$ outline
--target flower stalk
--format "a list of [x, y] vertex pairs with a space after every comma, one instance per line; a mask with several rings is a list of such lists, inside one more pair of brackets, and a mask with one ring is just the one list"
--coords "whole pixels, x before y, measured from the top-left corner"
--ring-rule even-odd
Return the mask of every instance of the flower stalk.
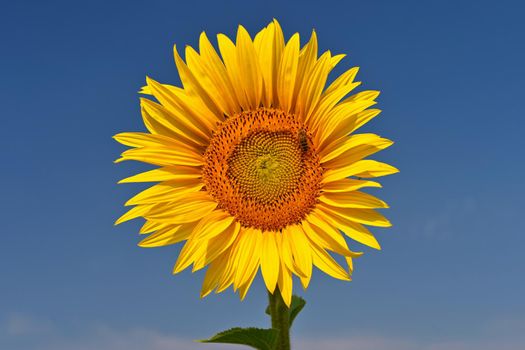
[[271, 318], [271, 322], [272, 328], [278, 330], [278, 337], [276, 346], [275, 350], [290, 350], [290, 314], [289, 309], [282, 298], [281, 294], [278, 288], [276, 288], [273, 294], [268, 291], [269, 301], [269, 309]]

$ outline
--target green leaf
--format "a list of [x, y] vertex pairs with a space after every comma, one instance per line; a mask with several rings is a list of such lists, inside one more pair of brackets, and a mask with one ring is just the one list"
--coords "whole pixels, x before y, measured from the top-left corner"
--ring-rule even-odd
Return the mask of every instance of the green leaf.
[[278, 330], [272, 329], [248, 328], [241, 328], [237, 327], [219, 333], [209, 339], [204, 340], [200, 340], [200, 342], [207, 343], [222, 343], [246, 345], [259, 350], [274, 350], [278, 335]]
[[306, 301], [302, 298], [296, 295], [293, 295], [289, 311], [289, 319], [290, 329], [292, 325], [294, 320], [306, 304]]

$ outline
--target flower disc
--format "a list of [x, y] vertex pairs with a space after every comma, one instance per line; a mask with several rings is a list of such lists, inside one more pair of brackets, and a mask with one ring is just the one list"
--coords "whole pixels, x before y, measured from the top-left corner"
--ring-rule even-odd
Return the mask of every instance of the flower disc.
[[311, 143], [303, 125], [294, 116], [275, 109], [260, 108], [254, 111], [243, 112], [225, 121], [214, 134], [204, 155], [203, 178], [207, 191], [219, 202], [219, 207], [224, 209], [237, 219], [243, 226], [256, 228], [266, 231], [277, 231], [289, 225], [299, 223], [313, 208], [320, 193], [322, 173], [319, 157]]

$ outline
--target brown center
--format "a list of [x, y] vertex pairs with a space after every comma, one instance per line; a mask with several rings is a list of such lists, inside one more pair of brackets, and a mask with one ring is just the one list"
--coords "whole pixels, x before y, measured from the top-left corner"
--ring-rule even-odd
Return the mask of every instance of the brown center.
[[275, 231], [279, 230], [291, 224], [299, 223], [314, 207], [320, 194], [320, 183], [322, 176], [322, 167], [308, 131], [294, 116], [275, 109], [260, 108], [254, 111], [243, 112], [228, 119], [218, 126], [204, 155], [203, 178], [207, 191], [219, 202], [219, 207], [227, 211], [239, 221], [243, 226]]

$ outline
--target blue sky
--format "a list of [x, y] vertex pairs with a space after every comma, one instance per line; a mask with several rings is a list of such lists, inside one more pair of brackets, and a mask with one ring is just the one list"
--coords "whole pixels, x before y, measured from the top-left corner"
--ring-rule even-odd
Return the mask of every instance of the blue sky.
[[376, 231], [384, 250], [370, 251], [357, 261], [353, 283], [344, 283], [316, 273], [308, 291], [297, 289], [309, 302], [295, 325], [293, 336], [298, 349], [414, 350], [517, 349], [525, 348], [525, 292], [523, 248], [525, 241], [525, 225], [523, 220], [525, 125], [522, 103], [525, 79], [525, 23], [521, 17], [525, 7], [518, 1], [316, 1], [284, 2], [270, 0], [258, 2], [238, 1], [166, 1], [12, 2], [4, 4], [0, 14], [2, 135], [0, 143], [2, 162], [0, 198], [2, 237], [0, 248], [0, 348], [8, 350], [169, 349], [227, 349], [219, 346], [194, 344], [190, 341], [236, 325], [266, 326], [265, 291], [259, 276], [243, 303], [231, 291], [199, 300], [202, 273], [170, 275], [179, 247], [144, 249], [137, 247], [139, 220], [114, 227], [113, 222], [124, 211], [123, 202], [142, 187], [116, 184], [119, 179], [146, 168], [138, 163], [112, 164], [123, 149], [110, 138], [120, 131], [142, 131], [137, 91], [144, 83], [146, 74], [165, 83], [179, 83], [172, 56], [172, 44], [196, 46], [200, 32], [233, 34], [241, 23], [253, 34], [275, 17], [280, 21], [287, 37], [298, 30], [303, 42], [315, 27], [323, 50], [348, 54], [337, 72], [358, 65], [364, 88], [382, 90], [378, 105], [384, 112], [365, 129], [394, 140], [397, 144], [376, 157], [400, 167], [401, 173], [383, 180], [384, 188], [376, 192], [393, 207], [386, 212], [395, 227]]

